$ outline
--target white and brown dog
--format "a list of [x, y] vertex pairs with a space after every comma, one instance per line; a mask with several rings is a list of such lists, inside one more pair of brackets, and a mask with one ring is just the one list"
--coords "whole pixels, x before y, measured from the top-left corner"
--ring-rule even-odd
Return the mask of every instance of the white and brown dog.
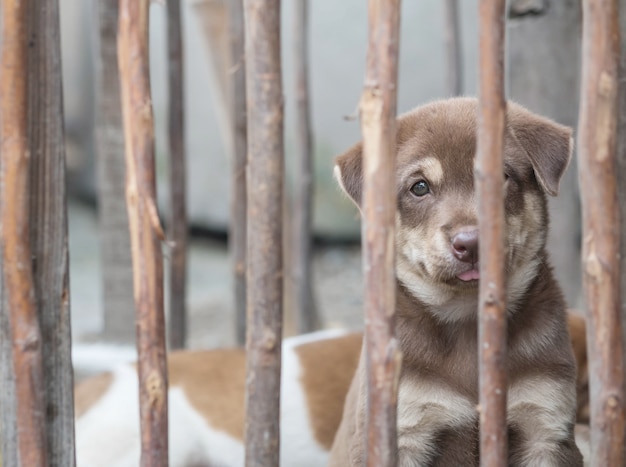
[[[398, 403], [400, 465], [477, 465], [477, 355], [476, 326], [478, 253], [473, 175], [477, 107], [474, 99], [455, 99], [429, 104], [399, 118], [397, 140], [398, 219], [397, 223], [398, 333], [404, 356]], [[569, 342], [564, 301], [548, 265], [544, 246], [547, 232], [546, 193], [554, 195], [571, 154], [571, 131], [510, 103], [505, 152], [509, 342], [508, 348], [510, 445], [511, 465], [581, 465], [582, 460], [572, 438], [576, 413], [576, 380], [574, 356]], [[281, 463], [286, 466], [326, 466], [332, 445], [331, 465], [346, 466], [362, 464], [362, 385], [364, 374], [359, 362], [362, 335], [328, 331], [284, 340], [281, 390]], [[171, 466], [243, 466], [245, 355], [241, 349], [171, 353], [169, 360], [170, 460]], [[139, 465], [139, 438], [136, 367], [127, 364], [112, 372], [83, 381], [76, 389], [78, 467]], [[338, 158], [338, 180], [358, 205], [361, 192], [361, 152], [359, 144]], [[571, 316], [570, 324], [580, 368], [586, 368], [583, 319]]]

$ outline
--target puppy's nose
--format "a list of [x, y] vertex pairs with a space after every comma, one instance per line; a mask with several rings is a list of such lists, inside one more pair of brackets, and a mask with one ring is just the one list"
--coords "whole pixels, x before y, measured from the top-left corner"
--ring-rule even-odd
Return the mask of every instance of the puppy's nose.
[[470, 231], [461, 231], [454, 236], [452, 240], [452, 250], [455, 257], [461, 261], [469, 263], [476, 263], [478, 260], [478, 230], [472, 230]]

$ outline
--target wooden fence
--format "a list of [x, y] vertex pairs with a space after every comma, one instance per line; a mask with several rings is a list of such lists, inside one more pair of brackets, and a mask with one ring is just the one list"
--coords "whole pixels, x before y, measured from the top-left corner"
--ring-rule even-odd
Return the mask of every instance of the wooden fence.
[[[0, 395], [2, 466], [74, 465], [74, 416], [70, 349], [67, 220], [58, 0], [48, 0], [42, 8], [32, 1], [2, 0], [0, 81], [0, 373], [4, 387]], [[247, 336], [246, 466], [279, 465], [280, 426], [279, 422], [284, 263], [283, 258], [283, 100], [280, 37], [281, 0], [232, 0], [229, 8], [231, 77], [230, 110], [233, 144], [231, 240], [238, 341]], [[171, 347], [184, 347], [186, 335], [185, 289], [186, 245], [183, 62], [180, 2], [168, 0], [169, 119], [172, 197], [167, 240], [157, 211], [152, 112], [147, 41], [149, 29], [148, 0], [121, 0], [99, 8], [102, 60], [110, 66], [116, 56], [119, 68], [99, 68], [119, 80], [119, 88], [102, 78], [99, 111], [103, 143], [125, 141], [126, 203], [136, 308], [142, 466], [167, 465], [168, 416], [162, 244], [171, 246]], [[626, 121], [624, 58], [620, 63], [620, 10], [617, 0], [585, 0], [580, 119], [578, 133], [583, 225], [583, 264], [586, 295], [590, 368], [592, 466], [618, 466], [624, 463], [624, 355], [622, 325], [626, 315], [620, 290], [626, 271], [620, 268], [620, 208], [626, 204], [626, 189], [618, 192], [617, 151], [625, 147], [616, 130]], [[366, 79], [360, 107], [364, 143], [363, 248], [365, 283], [367, 398], [367, 466], [392, 466], [397, 464], [396, 404], [401, 358], [395, 332], [395, 135], [400, 17], [400, 0], [369, 0], [369, 33]], [[479, 333], [481, 466], [507, 466], [506, 379], [506, 318], [504, 259], [503, 152], [506, 123], [504, 52], [506, 18], [505, 0], [480, 0], [479, 122], [476, 173], [481, 251]], [[307, 0], [298, 0], [296, 11], [300, 179], [299, 205], [292, 254], [300, 330], [309, 332], [319, 325], [311, 293], [311, 237], [312, 143], [307, 75]], [[451, 95], [460, 93], [462, 81], [457, 1], [446, 1]], [[117, 34], [117, 52], [109, 41]]]

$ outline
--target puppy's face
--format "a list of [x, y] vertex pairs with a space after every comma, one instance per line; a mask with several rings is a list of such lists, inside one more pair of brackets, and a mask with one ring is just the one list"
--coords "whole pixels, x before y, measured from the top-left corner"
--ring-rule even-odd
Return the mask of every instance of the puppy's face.
[[[443, 320], [455, 321], [475, 316], [476, 310], [479, 258], [477, 208], [473, 174], [476, 148], [477, 104], [476, 99], [462, 98], [436, 102], [419, 108], [399, 118], [397, 122], [396, 171], [397, 193], [397, 276], [402, 285]], [[546, 193], [556, 196], [560, 179], [571, 157], [572, 145], [571, 130], [532, 113], [513, 103], [509, 103], [504, 155], [507, 291], [510, 309], [523, 294], [534, 277], [541, 258], [537, 255], [544, 249], [547, 232]], [[362, 182], [362, 149], [359, 143], [337, 159], [336, 174], [341, 186], [357, 205], [361, 204]]]

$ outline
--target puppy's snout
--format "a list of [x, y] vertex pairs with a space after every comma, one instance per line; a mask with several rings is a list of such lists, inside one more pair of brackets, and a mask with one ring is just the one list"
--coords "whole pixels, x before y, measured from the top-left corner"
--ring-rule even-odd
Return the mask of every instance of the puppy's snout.
[[461, 231], [453, 236], [452, 240], [452, 248], [454, 256], [461, 261], [469, 263], [474, 263], [478, 262], [478, 230]]

